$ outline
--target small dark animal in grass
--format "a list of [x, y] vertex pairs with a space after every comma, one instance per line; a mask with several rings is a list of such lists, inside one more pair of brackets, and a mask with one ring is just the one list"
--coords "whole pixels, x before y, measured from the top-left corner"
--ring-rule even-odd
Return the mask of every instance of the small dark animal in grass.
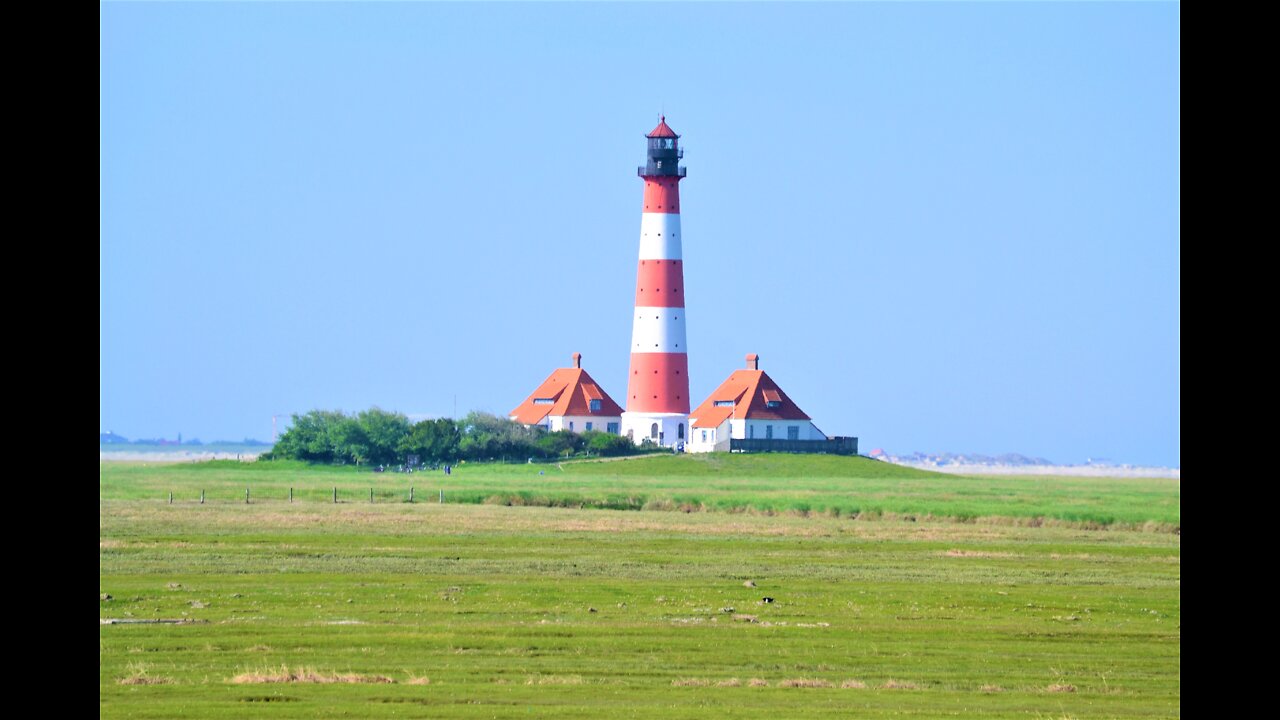
[[770, 597], [763, 597], [761, 600], [762, 603], [766, 603], [766, 604], [774, 602], [774, 598]]

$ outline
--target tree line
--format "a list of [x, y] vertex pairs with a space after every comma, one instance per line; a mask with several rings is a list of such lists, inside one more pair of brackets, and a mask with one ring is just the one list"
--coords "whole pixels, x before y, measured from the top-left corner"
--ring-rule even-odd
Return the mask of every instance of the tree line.
[[384, 411], [376, 407], [353, 414], [337, 411], [313, 410], [304, 414], [293, 414], [291, 425], [278, 439], [272, 451], [259, 459], [293, 459], [316, 463], [390, 466], [408, 464], [439, 465], [463, 460], [474, 461], [546, 459], [586, 454], [604, 456], [634, 454], [640, 450], [626, 437], [599, 431], [572, 432], [566, 430], [550, 432], [540, 426], [530, 427], [488, 413], [472, 412], [460, 420], [445, 418], [429, 419], [413, 423], [402, 413]]

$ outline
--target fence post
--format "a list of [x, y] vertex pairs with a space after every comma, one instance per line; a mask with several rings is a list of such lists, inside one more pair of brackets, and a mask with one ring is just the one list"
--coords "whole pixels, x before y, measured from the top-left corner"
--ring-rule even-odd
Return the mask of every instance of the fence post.
[[414, 502], [414, 488], [412, 485], [410, 488], [409, 498], [409, 502], [412, 503]]
[[248, 504], [250, 503], [250, 490], [247, 486], [245, 494], [245, 503]]
[[168, 504], [172, 505], [173, 503], [173, 494], [171, 490], [168, 495]]
[[369, 502], [373, 504], [374, 498], [374, 491], [372, 487], [370, 487], [369, 492]]
[[439, 492], [439, 503], [443, 504], [444, 500], [444, 492], [442, 488], [441, 488]]
[[289, 494], [288, 499], [289, 503], [293, 503], [293, 489], [291, 486], [289, 489]]
[[333, 488], [333, 503], [337, 505], [338, 499], [337, 490], [336, 486], [334, 487]]
[[201, 488], [200, 495], [200, 504], [204, 504], [205, 502], [205, 491]]

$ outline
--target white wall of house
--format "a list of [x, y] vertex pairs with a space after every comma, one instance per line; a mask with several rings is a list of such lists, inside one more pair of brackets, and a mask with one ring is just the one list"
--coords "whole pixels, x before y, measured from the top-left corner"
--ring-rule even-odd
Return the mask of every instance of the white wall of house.
[[790, 429], [795, 427], [796, 439], [801, 440], [825, 440], [826, 436], [818, 430], [812, 422], [807, 420], [764, 420], [751, 419], [736, 422], [733, 432], [733, 438], [764, 439], [773, 439], [784, 440], [791, 439]]
[[769, 439], [786, 440], [790, 438], [788, 429], [795, 427], [798, 440], [825, 440], [826, 436], [809, 420], [759, 420], [755, 419], [743, 420], [727, 419], [715, 428], [693, 428], [690, 440], [685, 449], [690, 452], [728, 451], [728, 438], [743, 439]]
[[696, 453], [718, 451], [728, 451], [728, 420], [715, 428], [693, 428], [690, 439], [686, 446], [686, 451]]
[[556, 416], [548, 418], [551, 431], [568, 430], [579, 433], [583, 432], [589, 429], [602, 432], [608, 432], [608, 423], [614, 423], [618, 426], [614, 430], [621, 435], [621, 416]]

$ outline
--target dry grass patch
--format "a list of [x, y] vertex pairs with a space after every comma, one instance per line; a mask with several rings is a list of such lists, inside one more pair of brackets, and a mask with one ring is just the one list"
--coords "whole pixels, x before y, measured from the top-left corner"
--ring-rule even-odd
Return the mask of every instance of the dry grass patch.
[[292, 669], [283, 664], [279, 669], [269, 669], [246, 672], [231, 678], [230, 682], [237, 684], [298, 683], [323, 684], [388, 684], [395, 683], [394, 679], [380, 675], [365, 675], [353, 673], [321, 672], [307, 667]]
[[823, 679], [811, 678], [798, 678], [796, 679], [789, 679], [783, 680], [778, 683], [778, 687], [789, 688], [828, 688], [832, 687], [832, 683]]
[[767, 687], [769, 683], [765, 680], [760, 678], [753, 678], [748, 681], [748, 686], [753, 687]]
[[947, 557], [995, 558], [1010, 558], [1015, 557], [1015, 553], [1004, 552], [984, 551], [955, 549], [951, 549], [942, 554]]
[[844, 689], [865, 689], [867, 686], [865, 682], [854, 679], [849, 679], [841, 683], [840, 687]]
[[411, 676], [406, 680], [405, 684], [410, 685], [428, 685], [432, 683], [429, 677], [421, 677]]
[[173, 682], [171, 678], [141, 674], [136, 674], [127, 676], [118, 680], [118, 684], [125, 685], [152, 685], [169, 684]]
[[880, 687], [883, 689], [896, 689], [915, 690], [920, 688], [916, 683], [908, 681], [901, 681], [893, 679], [889, 679]]
[[984, 684], [979, 689], [980, 692], [990, 694], [1003, 692], [1003, 688], [1000, 686], [992, 684]]
[[742, 685], [741, 681], [737, 678], [730, 678], [730, 679], [719, 681], [714, 684], [718, 687], [738, 687]]
[[1064, 683], [1056, 683], [1050, 685], [1045, 688], [1045, 691], [1051, 693], [1074, 693], [1077, 691], [1077, 687], [1073, 685]]
[[123, 685], [154, 685], [169, 684], [175, 682], [170, 678], [153, 675], [149, 673], [145, 665], [138, 663], [131, 663], [128, 667], [130, 674], [118, 680], [117, 683]]
[[711, 685], [711, 681], [706, 679], [692, 678], [685, 678], [681, 679], [672, 680], [672, 686], [677, 687], [703, 687]]
[[584, 679], [579, 675], [535, 675], [527, 678], [526, 685], [580, 685], [584, 683]]

